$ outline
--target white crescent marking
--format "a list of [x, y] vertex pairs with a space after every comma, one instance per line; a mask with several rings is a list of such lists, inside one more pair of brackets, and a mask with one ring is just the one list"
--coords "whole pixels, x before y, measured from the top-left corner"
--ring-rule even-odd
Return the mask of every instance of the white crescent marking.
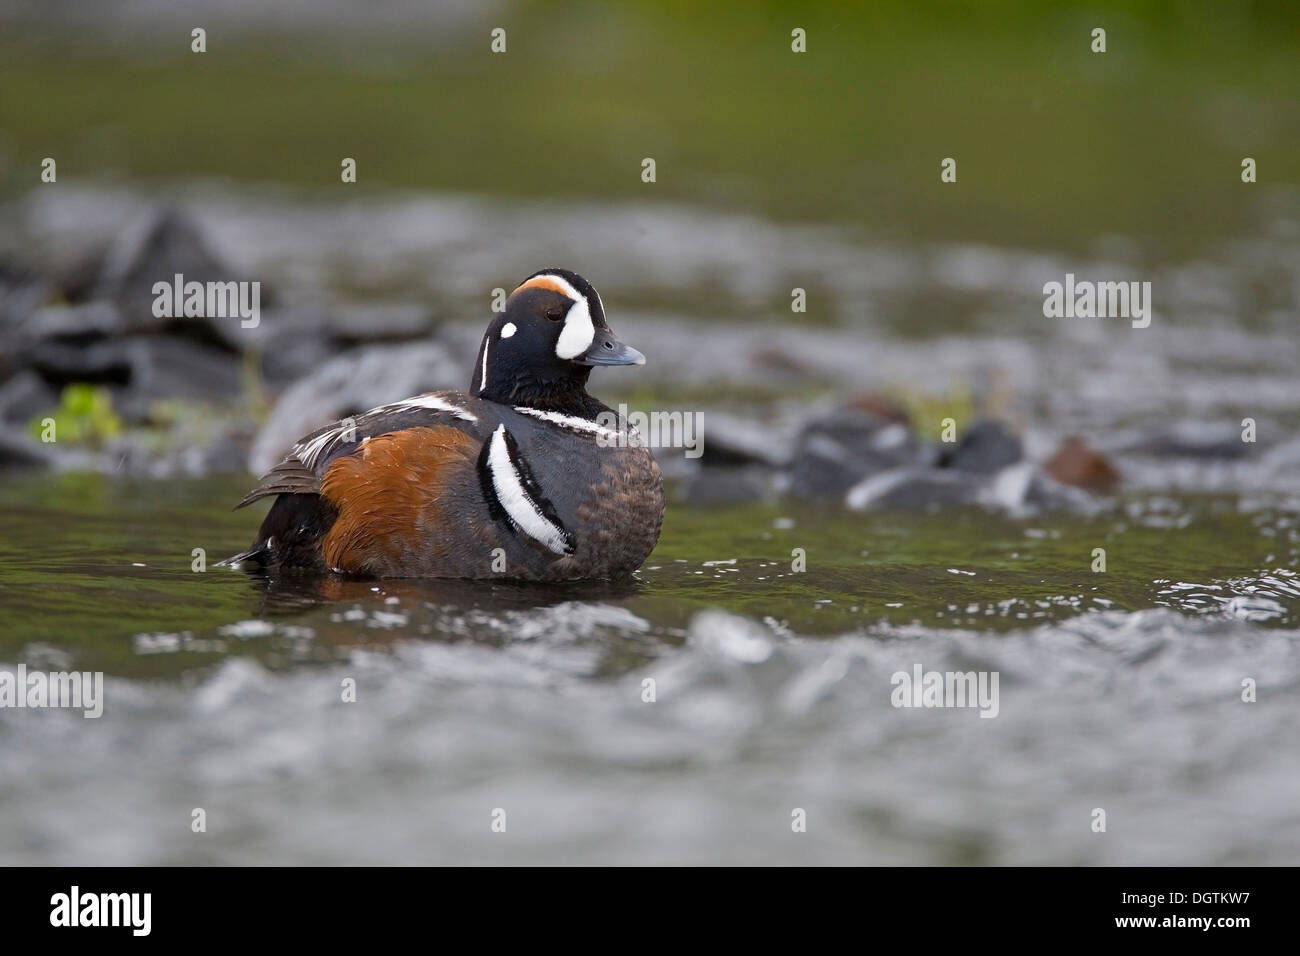
[[529, 497], [511, 460], [505, 438], [505, 425], [501, 424], [493, 433], [489, 441], [488, 465], [494, 489], [499, 500], [510, 518], [519, 529], [557, 554], [565, 554], [567, 550], [564, 532], [546, 517], [534, 501]]

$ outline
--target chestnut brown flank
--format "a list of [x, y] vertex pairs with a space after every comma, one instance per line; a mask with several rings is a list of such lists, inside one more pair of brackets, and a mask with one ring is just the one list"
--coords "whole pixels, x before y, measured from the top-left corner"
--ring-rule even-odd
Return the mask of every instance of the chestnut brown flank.
[[352, 573], [380, 573], [382, 564], [401, 564], [404, 548], [428, 538], [418, 528], [441, 525], [440, 490], [446, 483], [449, 469], [473, 466], [480, 448], [478, 440], [450, 426], [408, 428], [368, 439], [356, 453], [334, 461], [323, 476], [321, 495], [336, 507], [339, 515], [321, 544], [327, 566]]

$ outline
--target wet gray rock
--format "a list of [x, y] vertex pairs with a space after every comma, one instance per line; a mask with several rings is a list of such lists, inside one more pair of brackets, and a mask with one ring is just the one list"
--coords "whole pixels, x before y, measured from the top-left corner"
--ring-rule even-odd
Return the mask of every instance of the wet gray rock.
[[36, 273], [16, 263], [0, 261], [0, 327], [12, 327], [23, 321], [50, 298], [54, 290], [50, 282]]
[[796, 440], [791, 466], [790, 491], [794, 496], [814, 498], [839, 497], [868, 477], [918, 461], [918, 444], [906, 424], [872, 410], [849, 405], [838, 409], [807, 424]]
[[980, 420], [973, 424], [959, 439], [955, 445], [941, 447], [936, 463], [938, 467], [979, 475], [992, 474], [1023, 459], [1023, 446], [1019, 437], [1011, 433], [1007, 427], [1000, 422], [989, 420]]
[[[331, 365], [340, 352], [364, 343], [426, 340], [436, 321], [427, 305], [406, 303], [340, 304], [327, 301], [293, 309], [278, 308], [263, 285], [258, 324], [246, 328], [239, 317], [154, 317], [155, 282], [172, 283], [177, 273], [187, 282], [245, 281], [213, 251], [199, 227], [182, 211], [166, 209], [140, 216], [99, 252], [78, 255], [76, 270], [64, 269], [62, 277], [44, 278], [21, 267], [0, 262], [0, 310], [9, 344], [0, 357], [0, 419], [21, 423], [57, 406], [62, 387], [76, 382], [109, 387], [115, 412], [129, 424], [157, 425], [152, 416], [159, 400], [199, 401], [220, 406], [236, 404], [244, 394], [242, 354], [260, 354], [263, 380], [272, 391], [301, 381], [296, 400], [280, 405], [274, 423], [284, 426], [290, 442], [321, 421], [437, 387], [464, 386], [462, 362], [450, 363], [441, 347], [422, 342], [388, 353], [367, 351]], [[244, 467], [248, 455], [234, 447], [239, 437], [222, 432], [215, 440], [183, 434], [184, 447], [159, 450], [157, 441], [138, 442], [128, 434], [93, 459], [105, 467], [136, 473], [194, 473]], [[33, 453], [18, 442], [6, 455], [15, 462], [59, 464], [64, 449]], [[295, 415], [310, 427], [292, 424]]]
[[14, 325], [14, 348], [20, 354], [38, 343], [53, 340], [69, 344], [84, 343], [119, 336], [125, 332], [125, 322], [120, 310], [112, 302], [98, 301], [73, 305], [52, 305], [32, 311]]
[[1263, 463], [1266, 468], [1275, 471], [1295, 471], [1300, 472], [1300, 434], [1281, 442], [1268, 450], [1263, 457]]
[[0, 385], [0, 421], [19, 424], [25, 424], [36, 416], [57, 408], [60, 394], [32, 370], [21, 370]]
[[75, 382], [98, 384], [126, 385], [131, 381], [132, 370], [127, 342], [121, 339], [96, 341], [88, 345], [65, 342], [55, 338], [36, 343], [26, 350], [23, 357], [30, 368], [56, 387]]
[[243, 394], [242, 372], [239, 358], [184, 340], [160, 337], [149, 337], [126, 342], [124, 351], [130, 362], [131, 374], [126, 399], [121, 405], [122, 412], [144, 417], [150, 404], [160, 399], [215, 400], [221, 403], [235, 403]]
[[1022, 461], [1008, 466], [990, 475], [977, 475], [971, 472], [922, 466], [908, 466], [869, 477], [849, 490], [845, 497], [846, 506], [856, 511], [875, 508], [928, 509], [974, 504], [1015, 514], [1029, 514], [1044, 510], [1092, 511], [1099, 506], [1098, 500], [1084, 490], [1064, 485], [1054, 480], [1039, 465]]
[[772, 497], [773, 487], [773, 471], [757, 465], [724, 467], [718, 466], [698, 469], [684, 480], [679, 489], [679, 499], [685, 503], [698, 505], [711, 504], [738, 504], [762, 501]]
[[326, 311], [319, 331], [342, 348], [366, 344], [410, 341], [430, 336], [435, 328], [435, 318], [429, 306], [422, 303], [372, 303], [368, 304], [339, 304]]
[[416, 303], [383, 303], [372, 305], [349, 305], [317, 308], [305, 307], [265, 310], [256, 328], [243, 328], [238, 320], [216, 324], [218, 331], [229, 348], [241, 351], [256, 349], [262, 357], [262, 376], [273, 387], [291, 384], [335, 356], [359, 345], [417, 341], [429, 338], [438, 323], [428, 305]]
[[185, 442], [159, 452], [156, 437], [142, 432], [119, 436], [108, 443], [103, 454], [101, 467], [111, 468], [116, 473], [146, 476], [157, 480], [181, 476], [195, 477], [213, 474], [246, 472], [245, 446], [228, 426], [217, 426], [215, 437], [203, 443]]
[[[112, 301], [121, 311], [126, 333], [146, 333], [164, 330], [214, 344], [226, 344], [229, 327], [240, 328], [239, 318], [193, 317], [158, 318], [153, 315], [154, 283], [162, 282], [172, 283], [175, 275], [181, 274], [185, 282], [211, 282], [247, 281], [256, 277], [238, 274], [214, 253], [198, 227], [187, 215], [175, 208], [166, 208], [142, 216], [123, 231], [108, 249], [91, 295], [91, 299]], [[260, 287], [260, 307], [268, 308], [274, 305], [270, 290], [263, 283]]]
[[1189, 421], [1176, 422], [1153, 431], [1135, 436], [1117, 449], [1126, 453], [1163, 458], [1191, 458], [1207, 460], [1230, 460], [1244, 457], [1258, 446], [1242, 442], [1240, 425], [1234, 422]]
[[876, 508], [931, 508], [975, 503], [979, 486], [967, 476], [956, 472], [916, 466], [904, 466], [870, 476], [849, 489], [844, 499], [846, 506], [853, 510], [864, 510]]
[[429, 391], [444, 389], [463, 389], [467, 386], [465, 370], [441, 343], [423, 342], [402, 345], [370, 346], [335, 357], [285, 390], [254, 442], [249, 458], [249, 468], [260, 475], [274, 466], [295, 441], [316, 428], [343, 417], [358, 414], [377, 406]]
[[703, 413], [703, 453], [699, 460], [703, 467], [731, 468], [747, 465], [758, 465], [770, 468], [783, 468], [789, 464], [793, 456], [793, 443], [788, 431], [776, 426], [738, 417], [721, 411], [708, 410]]
[[50, 468], [56, 463], [58, 450], [55, 446], [38, 442], [28, 436], [24, 429], [0, 429], [0, 470], [31, 468]]
[[72, 383], [106, 384], [113, 387], [114, 407], [124, 418], [141, 420], [147, 417], [150, 405], [160, 399], [220, 399], [231, 403], [242, 394], [241, 367], [237, 357], [184, 340], [158, 336], [107, 339], [84, 345], [53, 339], [42, 341], [27, 350], [26, 360], [42, 380], [56, 388]]
[[1082, 489], [1065, 485], [1055, 480], [1038, 465], [1028, 462], [1020, 462], [1001, 470], [979, 489], [976, 498], [980, 504], [1015, 514], [1023, 514], [1046, 510], [1060, 510], [1089, 511], [1097, 507], [1097, 499]]

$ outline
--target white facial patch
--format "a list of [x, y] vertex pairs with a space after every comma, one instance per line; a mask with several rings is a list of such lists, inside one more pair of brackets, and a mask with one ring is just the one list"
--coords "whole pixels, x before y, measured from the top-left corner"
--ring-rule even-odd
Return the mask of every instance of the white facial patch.
[[573, 302], [566, 315], [563, 328], [556, 345], [556, 355], [561, 359], [572, 360], [586, 351], [594, 340], [595, 330], [587, 298], [583, 295], [570, 283], [561, 276], [546, 274], [533, 279], [544, 279], [554, 284]]
[[512, 337], [517, 330], [516, 326], [512, 323], [507, 322], [502, 328], [499, 336], [504, 339]]
[[506, 428], [504, 424], [498, 426], [489, 440], [488, 465], [493, 488], [498, 500], [515, 527], [557, 555], [571, 552], [572, 546], [564, 530], [545, 516], [538, 504], [530, 497], [512, 460], [506, 440]]
[[595, 330], [586, 298], [580, 296], [568, 310], [562, 330], [556, 345], [556, 356], [570, 361], [588, 350], [594, 340]]

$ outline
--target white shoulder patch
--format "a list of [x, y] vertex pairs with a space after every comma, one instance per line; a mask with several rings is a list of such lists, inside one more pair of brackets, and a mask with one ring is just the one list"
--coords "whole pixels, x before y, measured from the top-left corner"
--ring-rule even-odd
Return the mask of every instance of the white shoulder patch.
[[515, 411], [570, 430], [595, 436], [612, 445], [623, 443], [630, 443], [637, 438], [635, 430], [629, 429], [629, 432], [620, 432], [596, 422], [579, 417], [552, 411], [547, 411], [521, 406], [514, 406]]

